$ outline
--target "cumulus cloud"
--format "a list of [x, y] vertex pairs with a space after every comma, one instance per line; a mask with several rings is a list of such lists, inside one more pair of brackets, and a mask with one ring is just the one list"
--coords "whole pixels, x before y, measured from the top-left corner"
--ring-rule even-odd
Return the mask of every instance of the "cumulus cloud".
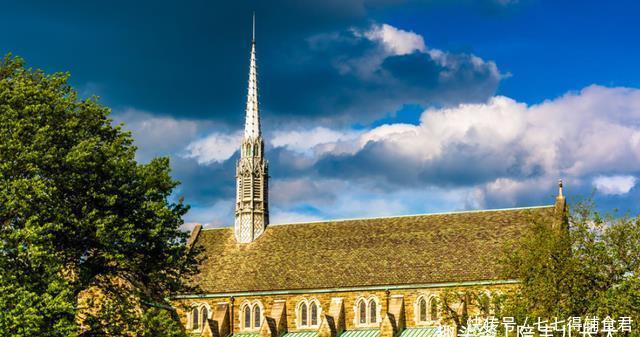
[[[351, 145], [357, 147], [350, 152], [329, 153], [318, 159], [315, 167], [321, 175], [336, 178], [374, 182], [381, 188], [392, 190], [413, 186], [459, 186], [476, 187], [475, 202], [478, 206], [495, 205], [514, 205], [529, 202], [540, 201], [545, 191], [550, 192], [557, 178], [564, 177], [575, 186], [589, 186], [589, 177], [613, 171], [632, 173], [640, 171], [640, 149], [638, 145], [640, 126], [636, 121], [640, 119], [640, 90], [634, 89], [591, 86], [579, 92], [569, 93], [556, 99], [530, 106], [506, 97], [493, 97], [485, 103], [463, 104], [451, 108], [428, 109], [423, 113], [419, 125], [386, 125], [362, 133]], [[612, 179], [596, 179], [603, 192], [608, 194], [628, 192], [636, 180], [618, 178]]]
[[124, 129], [132, 132], [135, 140], [135, 144], [139, 149], [137, 152], [137, 159], [143, 162], [147, 161], [156, 156], [164, 156], [172, 154], [180, 150], [187, 144], [197, 136], [199, 128], [197, 121], [189, 119], [180, 119], [168, 116], [158, 116], [151, 113], [133, 108], [127, 108], [120, 112], [115, 113], [113, 117], [115, 124], [124, 123]]
[[[272, 217], [273, 223], [312, 221], [319, 219], [338, 219], [383, 216], [418, 213], [448, 211], [469, 208], [469, 196], [474, 194], [474, 190], [469, 188], [453, 188], [423, 187], [407, 188], [390, 191], [381, 190], [367, 184], [362, 184], [355, 181], [345, 181], [312, 177], [297, 178], [294, 184], [301, 186], [294, 191], [295, 198], [288, 198], [284, 200], [277, 198], [272, 199], [275, 211], [286, 215], [282, 217]], [[281, 189], [290, 186], [277, 184], [270, 190], [277, 195], [282, 194], [291, 195], [290, 191]]]
[[[267, 88], [271, 106], [284, 115], [293, 114], [299, 119], [310, 118], [320, 122], [323, 126], [349, 125], [355, 122], [366, 124], [400, 108], [405, 104], [419, 104], [425, 106], [458, 104], [462, 102], [477, 102], [486, 100], [494, 94], [498, 84], [503, 77], [494, 62], [483, 59], [475, 55], [463, 53], [454, 53], [427, 47], [422, 35], [385, 24], [374, 23], [365, 27], [353, 27], [328, 33], [317, 34], [307, 38], [307, 46], [294, 54], [297, 61], [293, 66], [288, 65], [276, 70], [276, 81], [270, 83], [296, 89], [297, 99], [291, 100], [291, 91], [281, 91]], [[304, 90], [299, 89], [300, 84], [304, 84]]]
[[415, 51], [424, 52], [426, 48], [423, 37], [413, 32], [400, 29], [387, 24], [380, 25], [374, 25], [367, 31], [363, 34], [370, 40], [380, 42], [385, 48], [390, 55], [402, 55], [409, 54]]
[[240, 131], [230, 134], [215, 132], [204, 138], [193, 141], [186, 148], [186, 153], [183, 155], [187, 158], [193, 158], [200, 164], [208, 164], [216, 162], [222, 162], [230, 158], [239, 148], [243, 134]]
[[[272, 177], [270, 192], [275, 222], [292, 222], [322, 218], [341, 218], [453, 210], [551, 204], [556, 190], [557, 178], [565, 178], [566, 190], [587, 195], [595, 187], [601, 195], [631, 195], [640, 171], [640, 89], [590, 86], [578, 91], [531, 106], [500, 95], [481, 103], [467, 103], [445, 108], [428, 108], [422, 114], [418, 124], [391, 123], [368, 129], [334, 129], [323, 127], [301, 128], [297, 130], [276, 130], [265, 136]], [[224, 177], [225, 189], [217, 189], [219, 198], [233, 198], [233, 158], [225, 159], [238, 145], [227, 141], [237, 136], [232, 133], [210, 136], [209, 144], [226, 144], [231, 148], [212, 166], [198, 167], [195, 181], [210, 175]]]
[[609, 195], [620, 195], [628, 193], [635, 185], [637, 181], [636, 177], [629, 175], [615, 175], [613, 176], [598, 176], [593, 179], [593, 186], [599, 191], [604, 194]]
[[279, 130], [274, 132], [269, 141], [272, 146], [277, 147], [284, 147], [289, 150], [304, 153], [309, 153], [316, 149], [322, 152], [330, 151], [321, 145], [332, 144], [337, 142], [348, 141], [357, 138], [358, 132], [349, 130], [345, 131], [335, 130], [324, 127], [316, 127], [308, 130]]
[[224, 227], [228, 227], [233, 225], [234, 213], [234, 198], [220, 199], [212, 203], [199, 205], [191, 208], [185, 217], [185, 223], [182, 227], [183, 230], [191, 230], [197, 223], [209, 228]]

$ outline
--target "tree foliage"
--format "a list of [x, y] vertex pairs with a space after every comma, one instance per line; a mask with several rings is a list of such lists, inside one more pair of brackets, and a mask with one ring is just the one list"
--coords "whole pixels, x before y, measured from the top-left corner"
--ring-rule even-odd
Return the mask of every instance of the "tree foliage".
[[[635, 323], [640, 316], [640, 283], [638, 279], [640, 275], [640, 218], [601, 216], [590, 201], [575, 206], [568, 219], [568, 227], [562, 229], [554, 228], [542, 218], [533, 225], [531, 231], [521, 240], [508, 249], [504, 262], [506, 277], [520, 280], [521, 284], [508, 298], [505, 304], [504, 313], [523, 321], [525, 317], [557, 318], [596, 316], [602, 318], [608, 316], [615, 318], [622, 316], [631, 316]], [[637, 324], [632, 331], [637, 331]]]
[[576, 204], [564, 227], [554, 226], [556, 219], [547, 217], [531, 218], [530, 231], [506, 248], [502, 263], [504, 278], [520, 281], [516, 287], [493, 291], [487, 296], [486, 289], [452, 289], [444, 291], [440, 294], [439, 304], [444, 322], [455, 325], [458, 331], [467, 324], [470, 317], [479, 316], [513, 317], [520, 323], [537, 318], [552, 320], [556, 317], [561, 320], [570, 317], [598, 317], [602, 319], [608, 316], [614, 319], [624, 316], [632, 317], [632, 336], [639, 336], [637, 322], [640, 316], [640, 218], [603, 216], [596, 212], [592, 201]]
[[443, 321], [453, 325], [460, 334], [462, 327], [466, 326], [470, 318], [476, 316], [491, 316], [489, 315], [499, 316], [502, 310], [502, 306], [505, 300], [506, 294], [499, 292], [489, 293], [488, 289], [480, 289], [469, 288], [465, 289], [448, 289], [442, 292], [437, 300], [439, 310], [442, 314]]
[[[182, 280], [195, 272], [195, 252], [185, 249], [186, 234], [181, 231], [182, 217], [188, 209], [182, 202], [170, 203], [168, 198], [178, 183], [171, 178], [168, 158], [156, 158], [145, 164], [136, 163], [132, 136], [109, 120], [109, 109], [99, 104], [96, 98], [80, 99], [76, 91], [67, 82], [69, 75], [60, 73], [49, 75], [39, 70], [26, 69], [21, 58], [7, 56], [0, 62], [0, 336], [72, 336], [80, 334], [102, 334], [101, 312], [87, 313], [81, 330], [77, 317], [79, 296], [94, 288], [108, 294], [114, 283], [125, 286], [139, 303], [161, 303], [167, 295], [185, 288]], [[109, 315], [118, 314], [128, 316], [121, 311], [143, 308], [137, 303], [120, 302]], [[134, 324], [122, 331], [136, 330], [141, 320], [123, 320], [122, 325]], [[145, 317], [146, 309], [139, 312]]]

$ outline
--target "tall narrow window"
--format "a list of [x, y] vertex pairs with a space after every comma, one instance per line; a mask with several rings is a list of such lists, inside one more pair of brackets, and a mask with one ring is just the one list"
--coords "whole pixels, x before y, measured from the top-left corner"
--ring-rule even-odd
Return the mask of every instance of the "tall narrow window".
[[427, 305], [426, 301], [424, 297], [421, 297], [419, 301], [419, 321], [423, 322], [427, 321]]
[[438, 317], [438, 305], [437, 300], [436, 298], [432, 298], [430, 302], [430, 319], [432, 320], [436, 320]]
[[254, 328], [259, 328], [261, 323], [261, 311], [259, 306], [257, 305], [255, 305], [254, 310]]
[[312, 326], [316, 326], [318, 323], [318, 309], [316, 303], [312, 303], [310, 307], [311, 317], [311, 324]]
[[193, 308], [192, 313], [192, 329], [197, 330], [195, 329], [199, 329], [199, 321], [200, 323], [199, 316], [199, 312], [198, 308]]
[[200, 325], [204, 328], [208, 319], [208, 309], [206, 307], [202, 307], [201, 312], [202, 325]]
[[356, 305], [354, 306], [355, 314], [354, 324], [358, 327], [365, 328], [378, 326], [379, 316], [379, 305], [378, 298], [374, 296], [370, 296], [369, 298], [360, 298], [356, 301]]
[[370, 322], [372, 323], [376, 323], [377, 319], [377, 312], [376, 303], [374, 300], [370, 300]]
[[244, 327], [246, 328], [250, 328], [251, 326], [251, 307], [248, 305], [246, 305], [243, 310], [244, 310], [244, 314], [243, 312], [244, 318]]
[[306, 303], [302, 303], [302, 304], [300, 307], [300, 313], [301, 325], [303, 326], [307, 326], [308, 322], [308, 316], [307, 307]]
[[361, 300], [359, 304], [359, 321], [361, 324], [365, 324], [367, 322], [366, 315], [366, 305], [364, 300]]

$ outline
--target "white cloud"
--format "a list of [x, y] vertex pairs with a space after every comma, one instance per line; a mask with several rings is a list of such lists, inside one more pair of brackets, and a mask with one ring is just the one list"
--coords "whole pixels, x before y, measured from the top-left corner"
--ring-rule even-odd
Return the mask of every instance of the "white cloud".
[[349, 188], [347, 182], [336, 179], [316, 179], [307, 177], [301, 178], [277, 179], [270, 182], [270, 194], [271, 200], [274, 205], [291, 205], [303, 200], [306, 202], [312, 201], [314, 205], [321, 206], [325, 206], [335, 202], [336, 198], [335, 191], [343, 191]]
[[[321, 127], [307, 128], [300, 131], [273, 131], [272, 145], [285, 148], [289, 153], [279, 165], [287, 165], [299, 173], [286, 179], [272, 179], [271, 190], [272, 223], [307, 221], [320, 219], [361, 217], [468, 209], [552, 204], [558, 178], [565, 179], [565, 192], [587, 191], [595, 186], [602, 195], [627, 194], [635, 186], [640, 166], [640, 93], [638, 89], [592, 86], [532, 106], [499, 95], [485, 102], [424, 111], [418, 125], [396, 123], [363, 130], [332, 129]], [[227, 159], [238, 147], [240, 133], [228, 134], [217, 133], [189, 145], [192, 156], [202, 162]], [[233, 218], [232, 203], [215, 209], [218, 218], [228, 220]], [[335, 168], [335, 162], [351, 161], [345, 168], [355, 171], [345, 173], [342, 167]], [[615, 166], [617, 175], [608, 174]]]
[[597, 190], [606, 195], [620, 195], [628, 193], [636, 184], [637, 180], [634, 176], [628, 175], [616, 175], [612, 176], [598, 176], [593, 179], [593, 185]]
[[363, 34], [370, 40], [376, 41], [382, 44], [389, 53], [393, 55], [402, 55], [409, 54], [415, 51], [425, 52], [426, 48], [423, 37], [413, 32], [400, 29], [387, 24], [380, 25], [372, 25], [370, 29]]
[[388, 56], [404, 55], [418, 52], [428, 54], [434, 61], [447, 70], [440, 74], [440, 80], [444, 82], [454, 79], [462, 73], [464, 68], [470, 65], [476, 70], [481, 72], [488, 71], [493, 78], [500, 79], [506, 76], [500, 73], [494, 61], [486, 61], [476, 55], [470, 54], [460, 54], [450, 53], [439, 49], [427, 47], [422, 36], [412, 31], [406, 31], [387, 24], [373, 24], [367, 31], [361, 32], [356, 32], [357, 35], [363, 36], [372, 41], [379, 43], [383, 48], [385, 52], [380, 54], [369, 54], [364, 58], [358, 59], [353, 68], [358, 69], [361, 74], [375, 70], [383, 61]]
[[230, 134], [215, 132], [204, 138], [192, 142], [186, 146], [184, 157], [187, 158], [193, 158], [200, 164], [207, 164], [224, 161], [228, 159], [239, 149], [242, 137], [242, 132], [240, 131]]
[[138, 160], [143, 161], [147, 161], [156, 156], [164, 156], [172, 154], [180, 150], [189, 142], [197, 136], [199, 125], [198, 121], [186, 119], [177, 119], [172, 117], [162, 116], [157, 116], [145, 111], [138, 110], [133, 108], [128, 108], [121, 112], [117, 113], [113, 116], [115, 123], [124, 123], [124, 129], [132, 132], [138, 150], [136, 155]]
[[[342, 219], [437, 212], [466, 209], [475, 207], [469, 204], [469, 200], [476, 191], [472, 188], [454, 188], [424, 187], [406, 188], [390, 191], [379, 189], [362, 182], [333, 179], [326, 179], [315, 177], [305, 177], [287, 181], [275, 180], [271, 192], [273, 197], [271, 205], [276, 208], [276, 212], [281, 215], [272, 218], [272, 223], [311, 221], [319, 219]], [[310, 208], [312, 212], [300, 212], [294, 210]]]
[[[578, 92], [572, 92], [556, 99], [529, 106], [506, 97], [494, 97], [485, 103], [465, 104], [443, 109], [428, 109], [422, 114], [420, 125], [391, 124], [364, 131], [354, 140], [324, 144], [330, 151], [323, 154], [353, 154], [352, 161], [370, 157], [367, 162], [380, 168], [365, 166], [356, 175], [360, 181], [369, 176], [369, 181], [385, 183], [385, 188], [400, 190], [414, 184], [426, 186], [451, 184], [474, 188], [474, 192], [467, 194], [467, 206], [518, 205], [527, 200], [534, 201], [555, 192], [555, 183], [558, 178], [564, 178], [569, 189], [590, 186], [590, 177], [607, 172], [614, 166], [622, 175], [614, 177], [597, 178], [593, 183], [604, 194], [626, 194], [635, 184], [634, 174], [640, 171], [640, 94], [638, 89], [589, 86]], [[404, 186], [389, 187], [388, 180], [399, 179]], [[366, 144], [376, 144], [376, 152], [368, 153]], [[329, 173], [326, 177], [339, 176], [343, 173], [338, 169]], [[353, 179], [352, 175], [343, 179]]]
[[233, 226], [235, 197], [231, 199], [225, 199], [219, 200], [212, 204], [204, 205], [192, 206], [184, 218], [185, 222], [182, 229], [190, 230], [198, 223], [207, 228], [228, 227]]
[[332, 144], [337, 142], [351, 140], [357, 137], [358, 133], [354, 131], [346, 131], [334, 130], [323, 127], [315, 127], [315, 128], [304, 130], [299, 130], [275, 131], [272, 136], [270, 142], [275, 147], [285, 147], [292, 151], [309, 154], [315, 149], [324, 152], [329, 150], [320, 146], [322, 145], [327, 144]]

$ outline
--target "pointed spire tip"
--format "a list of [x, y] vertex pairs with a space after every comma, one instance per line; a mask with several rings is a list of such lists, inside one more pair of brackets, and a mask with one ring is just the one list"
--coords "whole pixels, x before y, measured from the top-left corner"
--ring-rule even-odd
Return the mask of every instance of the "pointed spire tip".
[[558, 197], [562, 197], [563, 195], [563, 181], [562, 179], [558, 179]]
[[255, 11], [253, 11], [253, 17], [252, 34], [252, 42], [255, 43]]

